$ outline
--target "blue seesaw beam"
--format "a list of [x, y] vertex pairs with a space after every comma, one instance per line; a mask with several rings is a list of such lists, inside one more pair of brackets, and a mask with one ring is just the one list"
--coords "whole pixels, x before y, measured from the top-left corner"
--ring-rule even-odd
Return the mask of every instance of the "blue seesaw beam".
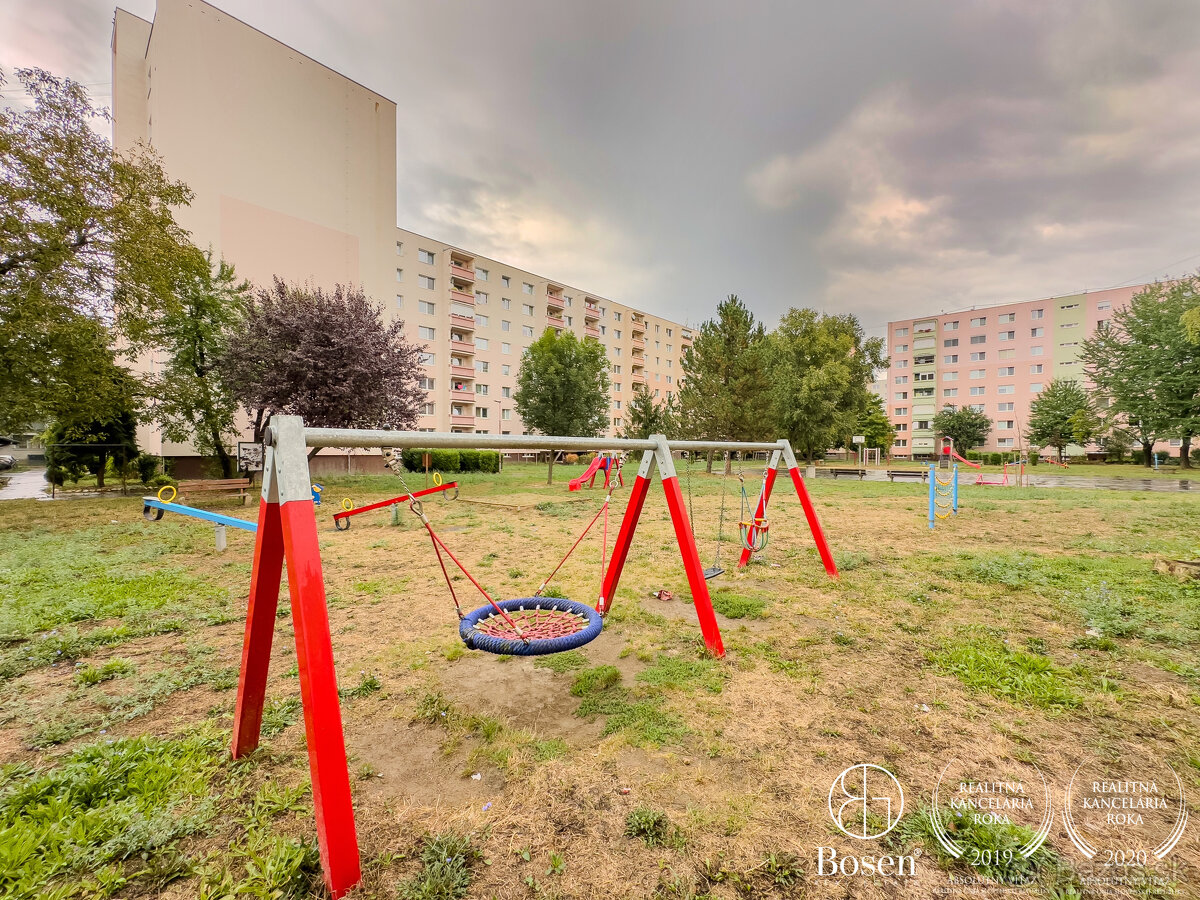
[[[224, 525], [251, 532], [257, 532], [257, 523], [196, 508], [181, 504], [161, 501], [153, 497], [143, 497], [143, 515], [147, 520], [156, 521], [162, 518], [162, 512], [171, 512], [211, 522], [217, 525]], [[151, 514], [151, 510], [158, 510], [157, 514]]]

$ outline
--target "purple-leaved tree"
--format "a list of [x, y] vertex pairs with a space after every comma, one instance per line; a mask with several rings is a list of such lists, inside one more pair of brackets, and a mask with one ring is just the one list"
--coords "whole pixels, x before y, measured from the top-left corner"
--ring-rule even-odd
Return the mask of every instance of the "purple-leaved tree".
[[252, 420], [256, 440], [260, 441], [272, 414], [302, 415], [307, 426], [319, 427], [414, 429], [426, 393], [419, 385], [421, 348], [404, 337], [403, 321], [383, 322], [381, 306], [371, 301], [359, 288], [337, 285], [331, 294], [318, 288], [288, 285], [276, 276], [272, 288], [257, 288], [248, 307], [241, 336], [233, 339], [223, 361], [225, 377]]

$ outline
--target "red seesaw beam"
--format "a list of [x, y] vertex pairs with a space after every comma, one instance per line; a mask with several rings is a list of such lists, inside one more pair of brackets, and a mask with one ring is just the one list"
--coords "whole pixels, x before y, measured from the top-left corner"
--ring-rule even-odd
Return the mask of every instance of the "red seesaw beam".
[[457, 487], [457, 482], [449, 482], [441, 485], [382, 501], [363, 507], [341, 512], [335, 514], [334, 519], [339, 520], [370, 511], [390, 506], [402, 502], [408, 502], [416, 498]]

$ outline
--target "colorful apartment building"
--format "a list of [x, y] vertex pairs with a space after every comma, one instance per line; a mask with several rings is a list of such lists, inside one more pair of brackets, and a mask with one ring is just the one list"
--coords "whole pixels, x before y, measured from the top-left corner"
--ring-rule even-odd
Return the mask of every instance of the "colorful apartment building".
[[[360, 285], [425, 348], [423, 384], [428, 391], [419, 426], [426, 430], [524, 434], [512, 397], [521, 352], [547, 328], [572, 331], [605, 344], [611, 366], [610, 433], [619, 429], [636, 385], [665, 400], [678, 389], [682, 354], [692, 335], [685, 326], [594, 293], [397, 227], [396, 103], [346, 77], [201, 0], [158, 0], [153, 23], [117, 8], [113, 28], [113, 142], [119, 152], [144, 142], [159, 154], [169, 175], [188, 184], [196, 198], [177, 215], [196, 243], [233, 263], [241, 277], [266, 285], [276, 274], [289, 281], [330, 287], [336, 283]], [[195, 456], [190, 446], [166, 442], [155, 429], [143, 429], [140, 439], [145, 450], [173, 457]], [[141, 364], [152, 370], [159, 362], [150, 356]]]
[[1025, 302], [1019, 302], [890, 322], [888, 328], [890, 364], [883, 396], [896, 433], [893, 456], [920, 458], [934, 453], [933, 415], [948, 405], [958, 408], [969, 406], [985, 413], [993, 422], [993, 429], [982, 448], [991, 452], [1028, 449], [1024, 436], [1032, 402], [1052, 379], [1065, 377], [1087, 382], [1078, 354], [1081, 343], [1145, 286], [1139, 285]]

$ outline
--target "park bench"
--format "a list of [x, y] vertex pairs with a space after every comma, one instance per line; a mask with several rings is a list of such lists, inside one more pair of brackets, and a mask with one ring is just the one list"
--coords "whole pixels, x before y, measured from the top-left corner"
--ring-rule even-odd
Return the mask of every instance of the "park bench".
[[886, 473], [890, 481], [894, 482], [895, 478], [918, 478], [923, 482], [927, 481], [928, 469], [911, 469], [887, 470]]
[[234, 492], [240, 496], [244, 505], [248, 498], [247, 490], [251, 484], [251, 480], [247, 478], [236, 478], [234, 479], [218, 479], [188, 480], [180, 481], [178, 485], [178, 493], [182, 496], [200, 493], [208, 493], [221, 492], [225, 493]]
[[849, 475], [856, 476], [861, 480], [865, 477], [867, 469], [861, 468], [852, 468], [834, 467], [824, 470], [831, 474], [835, 479], [840, 475]]

